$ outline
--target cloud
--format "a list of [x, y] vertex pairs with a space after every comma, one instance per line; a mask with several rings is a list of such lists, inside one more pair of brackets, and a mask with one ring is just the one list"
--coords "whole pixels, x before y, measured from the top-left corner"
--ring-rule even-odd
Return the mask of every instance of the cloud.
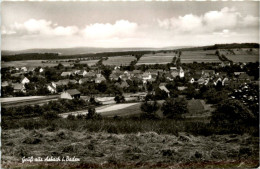
[[3, 35], [17, 34], [18, 35], [42, 35], [61, 36], [67, 36], [75, 34], [78, 32], [78, 28], [75, 26], [66, 26], [68, 27], [59, 26], [56, 24], [52, 24], [52, 22], [51, 21], [41, 20], [30, 19], [22, 23], [18, 23], [16, 22], [9, 27], [9, 29], [8, 29], [5, 27], [3, 27], [2, 32]]
[[105, 24], [101, 23], [97, 23], [89, 25], [88, 25], [81, 31], [83, 35], [87, 38], [95, 38], [99, 39], [106, 38], [119, 37], [123, 38], [124, 37], [128, 37], [134, 34], [137, 29], [138, 25], [136, 23], [130, 22], [126, 20], [119, 20], [113, 24], [107, 23]]
[[219, 11], [211, 11], [207, 12], [204, 14], [199, 16], [191, 14], [183, 15], [185, 16], [180, 16], [177, 18], [174, 17], [162, 20], [157, 20], [158, 22], [159, 27], [169, 30], [172, 30], [176, 32], [207, 33], [213, 32], [216, 31], [221, 31], [225, 29], [233, 30], [237, 29], [241, 29], [256, 26], [258, 26], [259, 20], [259, 18], [251, 15], [243, 16], [242, 17], [241, 13], [237, 12], [235, 8], [229, 8], [225, 7]]
[[133, 36], [138, 26], [136, 23], [128, 21], [129, 20], [119, 20], [114, 23], [115, 24], [107, 23], [98, 23], [87, 25], [83, 28], [81, 29], [76, 26], [66, 26], [66, 27], [58, 25], [57, 23], [52, 23], [51, 21], [47, 21], [43, 19], [39, 20], [34, 19], [30, 19], [22, 23], [15, 23], [9, 26], [9, 30], [4, 26], [2, 26], [2, 34], [5, 35], [13, 35], [15, 34], [19, 36], [35, 35], [52, 36], [64, 36], [79, 35], [83, 35], [84, 38], [93, 39], [119, 38], [125, 38]]

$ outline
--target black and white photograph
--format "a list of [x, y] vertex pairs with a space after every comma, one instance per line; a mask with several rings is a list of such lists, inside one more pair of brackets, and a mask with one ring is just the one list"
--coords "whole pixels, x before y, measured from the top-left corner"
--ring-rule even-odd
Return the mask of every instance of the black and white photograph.
[[96, 168], [100, 169], [165, 168], [259, 168], [259, 43], [260, 1], [123, 1], [37, 1], [13, 1], [3, 0], [1, 6], [1, 168], [56, 168]]

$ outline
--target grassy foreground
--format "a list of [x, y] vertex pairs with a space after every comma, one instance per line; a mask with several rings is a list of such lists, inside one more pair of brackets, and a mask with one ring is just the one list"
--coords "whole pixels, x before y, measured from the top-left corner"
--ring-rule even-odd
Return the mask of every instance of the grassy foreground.
[[[76, 119], [72, 120], [64, 119], [47, 120], [39, 119], [13, 122], [2, 130], [2, 168], [8, 168], [23, 167], [30, 168], [45, 168], [48, 166], [55, 168], [160, 168], [203, 168], [207, 167], [214, 168], [235, 168], [239, 167], [244, 168], [254, 168], [259, 165], [259, 146], [258, 128], [234, 127], [230, 127], [217, 128], [205, 122], [197, 122], [185, 120], [171, 120], [167, 119], [155, 120], [144, 120], [131, 118], [115, 119], [110, 119], [96, 120]], [[31, 156], [45, 158], [46, 156], [61, 157], [69, 156], [79, 158], [80, 162], [28, 162], [22, 163], [22, 158]]]

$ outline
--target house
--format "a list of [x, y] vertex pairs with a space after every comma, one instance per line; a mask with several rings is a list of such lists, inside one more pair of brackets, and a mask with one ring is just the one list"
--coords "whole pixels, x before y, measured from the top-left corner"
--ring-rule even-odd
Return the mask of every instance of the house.
[[75, 75], [78, 75], [79, 74], [81, 70], [74, 70], [71, 72]]
[[118, 69], [115, 70], [114, 69], [111, 73], [111, 74], [115, 74], [120, 75], [124, 73]]
[[81, 84], [88, 82], [92, 82], [93, 80], [93, 78], [89, 77], [85, 77], [87, 78], [81, 78], [78, 83]]
[[122, 81], [126, 81], [126, 80], [130, 79], [130, 76], [126, 75], [128, 74], [124, 74], [119, 76]]
[[185, 86], [179, 86], [176, 88], [180, 91], [182, 91], [186, 89], [188, 88]]
[[63, 92], [62, 91], [60, 98], [63, 99], [79, 99], [80, 97], [80, 92], [76, 89], [69, 89], [71, 90], [67, 90]]
[[165, 91], [168, 95], [169, 98], [170, 92], [167, 88], [166, 85], [166, 83], [160, 83], [159, 88], [160, 90]]
[[95, 83], [98, 84], [102, 82], [102, 81], [106, 81], [105, 77], [104, 76], [100, 76], [95, 78]]
[[23, 85], [30, 82], [30, 80], [26, 77], [22, 76], [21, 78], [21, 82]]
[[234, 72], [235, 77], [236, 76], [240, 76], [238, 75], [243, 74], [246, 72]]
[[113, 80], [117, 81], [119, 78], [120, 77], [115, 74], [110, 74], [110, 77], [109, 77], [111, 81]]
[[216, 77], [218, 78], [213, 79], [213, 83], [215, 86], [220, 82], [222, 85], [222, 79], [220, 77]]
[[184, 76], [184, 69], [183, 71], [182, 67], [180, 67], [179, 76], [181, 78], [185, 77]]
[[84, 77], [95, 78], [96, 77], [96, 73], [91, 71], [92, 72], [88, 72]]
[[23, 73], [13, 73], [15, 74], [11, 74], [11, 77], [18, 77]]
[[77, 74], [80, 76], [86, 76], [88, 72], [85, 70], [80, 70]]
[[115, 82], [115, 86], [116, 86], [120, 88], [128, 88], [129, 86], [127, 82], [123, 81], [122, 83], [121, 81], [121, 84], [117, 82], [116, 84]]
[[197, 74], [193, 74], [195, 75], [192, 75], [189, 82], [192, 83], [197, 82], [201, 77], [201, 75]]
[[65, 80], [60, 80], [57, 82], [55, 82], [56, 86], [64, 86], [68, 85], [68, 84], [70, 80], [68, 79], [63, 79]]
[[167, 80], [171, 81], [175, 80], [171, 77], [173, 76], [169, 73], [165, 73], [164, 76]]
[[202, 75], [205, 77], [210, 77], [214, 75], [215, 75], [215, 70], [202, 70]]
[[221, 62], [221, 64], [219, 66], [221, 67], [230, 66], [230, 62], [228, 61], [223, 61], [225, 62]]
[[159, 86], [160, 89], [164, 91], [168, 94], [171, 92], [165, 87], [167, 86]]
[[27, 68], [25, 67], [21, 67], [20, 70], [22, 71], [27, 72]]
[[64, 77], [72, 75], [72, 73], [70, 72], [62, 72], [61, 76]]
[[149, 73], [145, 72], [142, 74], [142, 79], [146, 81], [147, 80], [151, 79], [152, 77], [153, 76]]
[[177, 67], [170, 67], [170, 70], [177, 70]]
[[20, 83], [13, 83], [12, 86], [14, 90], [14, 92], [25, 92], [25, 88], [24, 84]]
[[7, 81], [3, 81], [1, 84], [1, 87], [5, 87], [9, 86], [9, 83]]
[[238, 78], [239, 81], [250, 81], [252, 79], [247, 73], [243, 73], [239, 75]]
[[35, 69], [36, 68], [30, 67], [29, 67], [27, 71], [29, 72], [33, 72]]
[[47, 84], [47, 89], [52, 93], [56, 93], [57, 92], [56, 88], [56, 84], [54, 82], [50, 82], [52, 83]]
[[142, 74], [142, 71], [140, 70], [134, 70], [131, 72], [135, 75]]
[[227, 86], [229, 84], [229, 80], [226, 76], [222, 81], [222, 86]]
[[178, 70], [174, 70], [172, 72], [171, 70], [171, 75], [174, 79], [175, 78], [180, 75], [179, 74]]
[[42, 68], [40, 68], [39, 71], [41, 73], [45, 70]]
[[75, 80], [69, 80], [69, 83], [75, 84], [79, 83]]

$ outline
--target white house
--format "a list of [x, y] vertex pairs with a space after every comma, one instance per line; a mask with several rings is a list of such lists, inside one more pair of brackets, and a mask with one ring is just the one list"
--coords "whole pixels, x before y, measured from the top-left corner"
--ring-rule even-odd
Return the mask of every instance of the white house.
[[69, 72], [62, 72], [61, 76], [65, 77], [68, 76], [69, 76], [73, 73]]
[[80, 70], [82, 71], [78, 72], [78, 75], [82, 76], [86, 76], [88, 72], [85, 70]]
[[47, 89], [52, 93], [56, 93], [57, 92], [56, 88], [56, 84], [54, 82], [50, 82], [52, 83], [47, 84]]
[[21, 67], [21, 69], [22, 71], [27, 72], [27, 68], [25, 67]]
[[76, 89], [70, 89], [72, 90], [67, 90], [61, 93], [61, 94], [60, 98], [65, 99], [71, 99], [69, 100], [73, 99], [80, 98], [80, 92]]
[[28, 78], [24, 77], [22, 77], [21, 82], [23, 85], [30, 82], [30, 80]]
[[183, 67], [180, 67], [179, 76], [181, 78], [185, 77], [184, 76], [184, 72], [182, 68]]
[[56, 91], [57, 93], [56, 88], [54, 88], [50, 83], [49, 85], [48, 83], [47, 88], [51, 93], [56, 93]]
[[45, 70], [42, 68], [40, 68], [39, 71], [41, 73]]

